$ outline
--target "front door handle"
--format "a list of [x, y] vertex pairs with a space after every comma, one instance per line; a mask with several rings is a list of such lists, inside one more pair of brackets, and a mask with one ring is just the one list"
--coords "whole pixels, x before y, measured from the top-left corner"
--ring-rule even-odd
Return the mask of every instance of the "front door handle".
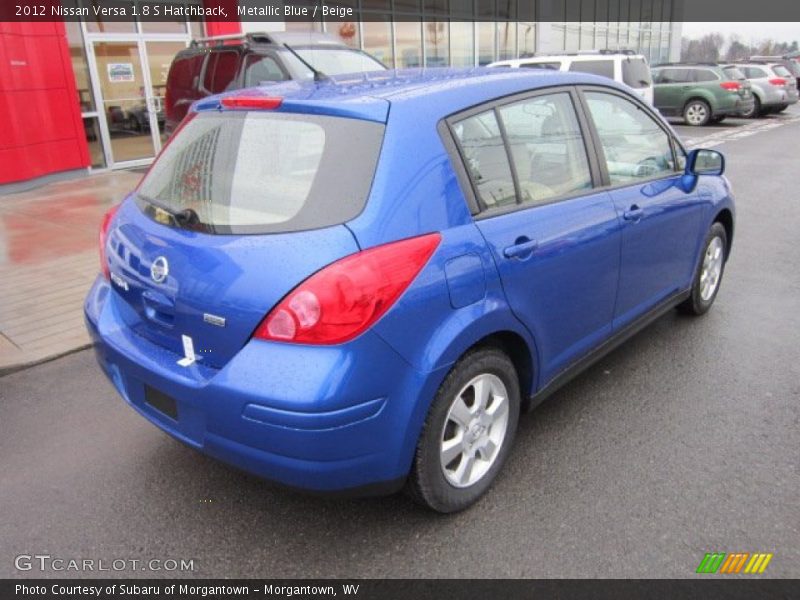
[[507, 258], [512, 259], [525, 259], [529, 258], [538, 246], [538, 241], [529, 239], [525, 236], [521, 236], [515, 240], [514, 244], [505, 248], [503, 251], [503, 255]]
[[627, 210], [623, 214], [623, 218], [628, 221], [632, 221], [636, 222], [640, 220], [645, 212], [638, 205], [634, 204]]

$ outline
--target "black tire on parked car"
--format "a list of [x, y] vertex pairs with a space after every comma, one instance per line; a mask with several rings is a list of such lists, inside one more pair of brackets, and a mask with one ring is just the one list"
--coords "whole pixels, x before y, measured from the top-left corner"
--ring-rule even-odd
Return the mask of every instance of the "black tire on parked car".
[[692, 126], [702, 126], [707, 125], [713, 116], [712, 110], [706, 101], [699, 99], [693, 99], [688, 101], [684, 107], [683, 116], [685, 123]]
[[476, 501], [488, 490], [504, 464], [514, 440], [520, 409], [520, 388], [517, 373], [511, 360], [502, 350], [494, 347], [481, 347], [464, 355], [454, 366], [441, 385], [430, 408], [419, 439], [411, 472], [406, 485], [406, 492], [417, 502], [438, 512], [448, 513], [465, 509]]
[[746, 118], [755, 118], [760, 116], [761, 106], [760, 100], [754, 94], [753, 99], [754, 101], [753, 106], [750, 110], [741, 113], [741, 117]]
[[716, 221], [711, 227], [706, 237], [693, 283], [690, 296], [678, 306], [679, 310], [684, 313], [698, 316], [707, 312], [711, 307], [717, 295], [724, 271], [727, 256], [728, 242], [727, 233], [724, 226]]

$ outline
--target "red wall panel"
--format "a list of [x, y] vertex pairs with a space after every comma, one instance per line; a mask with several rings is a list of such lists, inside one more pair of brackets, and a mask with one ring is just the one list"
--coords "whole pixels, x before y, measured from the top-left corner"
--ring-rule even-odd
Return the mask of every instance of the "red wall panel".
[[22, 181], [55, 172], [88, 167], [89, 157], [76, 93], [74, 78], [63, 23], [44, 22], [34, 23], [2, 22], [0, 26], [0, 133], [0, 184]]

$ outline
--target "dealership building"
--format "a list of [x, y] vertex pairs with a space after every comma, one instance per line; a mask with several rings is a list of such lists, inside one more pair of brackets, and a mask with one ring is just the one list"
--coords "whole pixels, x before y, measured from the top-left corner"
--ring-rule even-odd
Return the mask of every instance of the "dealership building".
[[[0, 22], [0, 191], [19, 189], [55, 178], [101, 170], [142, 166], [150, 163], [163, 144], [163, 108], [167, 74], [174, 54], [199, 37], [282, 30], [329, 32], [348, 45], [368, 51], [391, 68], [487, 65], [491, 61], [541, 54], [606, 49], [630, 49], [644, 54], [652, 64], [679, 59], [680, 48], [679, 0], [339, 0], [335, 3], [358, 10], [362, 20], [272, 21], [236, 20], [239, 7], [263, 6], [265, 0], [167, 0], [175, 5], [224, 6], [232, 20], [207, 22], [176, 18], [170, 21], [101, 21], [88, 17], [79, 21]], [[99, 0], [62, 0], [62, 6], [90, 6]], [[147, 0], [113, 0], [126, 6]]]

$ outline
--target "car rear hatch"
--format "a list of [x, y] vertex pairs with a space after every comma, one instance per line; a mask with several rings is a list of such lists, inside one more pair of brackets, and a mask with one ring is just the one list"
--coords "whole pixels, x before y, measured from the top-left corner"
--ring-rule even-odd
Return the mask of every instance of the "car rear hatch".
[[128, 326], [144, 339], [184, 356], [185, 336], [191, 338], [196, 359], [211, 367], [221, 368], [239, 351], [271, 308], [304, 279], [331, 262], [359, 250], [354, 237], [344, 224], [359, 213], [366, 202], [382, 141], [384, 124], [368, 120], [282, 111], [216, 110], [195, 114], [169, 143], [135, 192], [117, 214], [108, 233], [106, 250], [112, 284], [127, 308], [120, 311]]

